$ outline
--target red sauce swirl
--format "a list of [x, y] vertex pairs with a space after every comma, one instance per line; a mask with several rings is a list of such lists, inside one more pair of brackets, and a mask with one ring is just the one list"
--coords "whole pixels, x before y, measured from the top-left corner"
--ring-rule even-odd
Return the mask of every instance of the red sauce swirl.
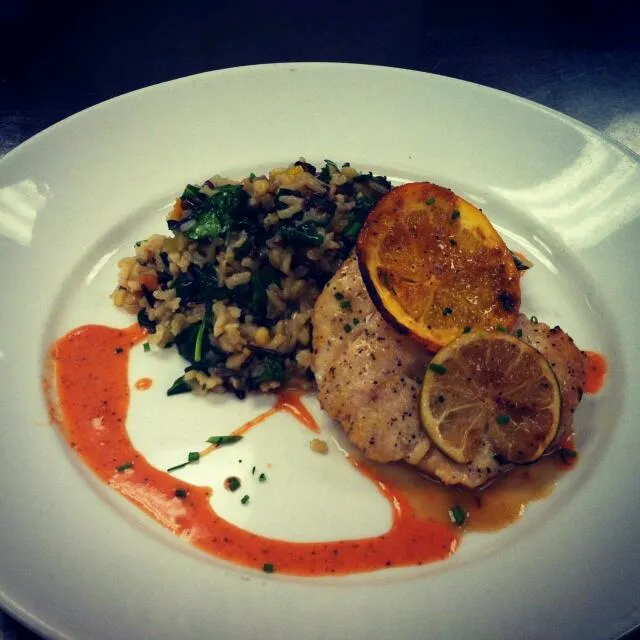
[[[259, 569], [272, 566], [276, 572], [306, 576], [317, 576], [371, 571], [392, 566], [418, 565], [445, 558], [455, 551], [464, 528], [491, 529], [506, 525], [521, 516], [526, 503], [550, 493], [556, 474], [569, 467], [554, 460], [547, 460], [515, 473], [479, 494], [443, 487], [399, 465], [373, 465], [350, 458], [353, 466], [370, 479], [386, 498], [392, 510], [392, 526], [382, 535], [361, 539], [303, 543], [267, 538], [247, 531], [220, 517], [210, 505], [212, 489], [186, 483], [151, 465], [133, 446], [127, 432], [126, 423], [130, 394], [128, 363], [130, 350], [144, 339], [145, 333], [137, 324], [124, 330], [87, 324], [58, 339], [50, 351], [51, 378], [45, 386], [49, 396], [50, 414], [70, 444], [96, 475], [171, 531], [217, 557], [242, 565]], [[233, 432], [243, 434], [278, 412], [287, 411], [313, 432], [320, 430], [296, 392], [286, 391], [278, 394], [275, 406]], [[469, 516], [465, 527], [456, 527], [449, 521], [448, 508], [460, 504]], [[216, 448], [212, 445], [200, 453], [205, 456]]]

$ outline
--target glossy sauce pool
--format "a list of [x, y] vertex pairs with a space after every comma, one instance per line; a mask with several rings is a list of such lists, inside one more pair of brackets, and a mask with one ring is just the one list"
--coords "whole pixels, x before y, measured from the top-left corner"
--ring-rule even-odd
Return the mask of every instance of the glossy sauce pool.
[[[186, 483], [151, 465], [133, 446], [127, 432], [126, 423], [129, 400], [128, 360], [130, 349], [144, 339], [145, 332], [137, 324], [125, 329], [116, 329], [99, 325], [87, 325], [74, 330], [58, 340], [50, 350], [51, 379], [46, 382], [51, 417], [59, 426], [70, 445], [100, 478], [171, 531], [207, 552], [226, 560], [257, 569], [304, 576], [316, 576], [364, 572], [395, 566], [419, 565], [448, 557], [455, 551], [465, 530], [497, 530], [517, 520], [530, 502], [548, 496], [558, 476], [572, 466], [574, 458], [565, 463], [554, 456], [528, 467], [521, 467], [482, 491], [471, 492], [445, 487], [426, 478], [404, 465], [375, 465], [352, 456], [348, 457], [354, 468], [371, 480], [388, 501], [393, 514], [391, 529], [382, 535], [364, 539], [305, 543], [267, 538], [242, 529], [220, 517], [210, 505], [212, 489]], [[246, 434], [268, 417], [282, 410], [291, 413], [306, 429], [320, 431], [315, 421], [296, 393], [289, 391], [278, 395], [274, 407], [233, 431], [240, 436]], [[466, 514], [465, 523], [460, 527], [451, 522], [450, 509], [458, 505]], [[139, 389], [148, 388], [152, 381], [145, 379], [133, 385]], [[214, 452], [214, 445], [200, 452], [201, 456]], [[604, 368], [592, 367], [597, 372], [604, 376]]]

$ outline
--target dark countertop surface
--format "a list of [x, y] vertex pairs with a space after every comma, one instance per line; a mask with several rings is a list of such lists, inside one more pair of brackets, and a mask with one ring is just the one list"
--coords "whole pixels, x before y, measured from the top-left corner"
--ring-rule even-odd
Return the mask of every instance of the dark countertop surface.
[[[119, 94], [167, 80], [209, 70], [252, 64], [288, 61], [328, 61], [365, 63], [409, 68], [451, 76], [498, 88], [554, 108], [586, 123], [640, 153], [640, 41], [633, 2], [583, 0], [578, 10], [564, 0], [515, 3], [507, 0], [443, 3], [415, 0], [371, 3], [324, 0], [314, 3], [204, 2], [96, 1], [76, 6], [65, 0], [52, 3], [39, 0], [4, 0], [0, 5], [0, 157], [40, 131], [71, 114]], [[0, 612], [0, 640], [39, 638]], [[638, 631], [628, 637], [640, 639]]]

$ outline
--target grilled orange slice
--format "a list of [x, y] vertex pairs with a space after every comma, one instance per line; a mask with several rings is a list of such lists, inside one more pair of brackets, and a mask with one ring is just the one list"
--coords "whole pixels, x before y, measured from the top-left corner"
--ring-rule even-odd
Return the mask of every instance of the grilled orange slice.
[[478, 331], [469, 333], [453, 341], [434, 356], [426, 372], [421, 393], [420, 408], [423, 426], [435, 445], [450, 458], [459, 463], [471, 462], [482, 446], [488, 441], [494, 453], [513, 463], [530, 463], [541, 457], [556, 435], [558, 429], [561, 403], [559, 385], [551, 367], [545, 358], [531, 346], [511, 335], [499, 332]]
[[380, 200], [369, 215], [358, 238], [357, 255], [362, 276], [372, 300], [385, 319], [403, 333], [410, 333], [432, 351], [436, 351], [464, 332], [465, 328], [480, 329], [510, 329], [518, 316], [521, 296], [518, 271], [505, 243], [486, 217], [480, 210], [451, 191], [430, 182], [404, 184], [394, 189]]

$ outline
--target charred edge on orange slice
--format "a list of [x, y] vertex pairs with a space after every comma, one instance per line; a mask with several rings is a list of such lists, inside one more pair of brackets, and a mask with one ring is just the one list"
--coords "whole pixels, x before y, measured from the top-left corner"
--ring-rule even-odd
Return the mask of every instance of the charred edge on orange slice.
[[[367, 291], [377, 311], [381, 314], [385, 321], [393, 327], [399, 334], [407, 335], [411, 333], [410, 329], [395, 318], [387, 309], [382, 299], [378, 293], [366, 267], [366, 250], [358, 243], [356, 246], [356, 254], [361, 275]], [[424, 341], [419, 340], [422, 345]]]
[[[366, 266], [366, 240], [368, 229], [365, 223], [356, 243], [356, 253], [359, 269], [366, 288], [374, 305], [386, 322], [401, 334], [406, 335], [412, 335], [415, 340], [431, 352], [437, 351], [432, 344], [414, 333], [411, 329], [397, 319], [387, 308], [378, 292]], [[452, 190], [428, 181], [407, 183], [394, 188], [379, 200], [370, 213], [369, 218], [380, 207], [384, 206], [387, 200], [399, 200], [393, 204], [396, 208], [402, 205], [403, 201], [402, 194], [409, 189], [423, 189], [425, 202], [429, 197], [445, 198], [448, 204], [454, 207], [458, 197]]]
[[[368, 235], [366, 221], [356, 243], [356, 255], [360, 272], [367, 291], [374, 305], [385, 321], [402, 335], [411, 335], [418, 343], [433, 352], [433, 346], [419, 337], [408, 327], [397, 319], [392, 313], [388, 311], [382, 298], [379, 294], [366, 266], [366, 239]], [[402, 205], [402, 199], [399, 194], [405, 186], [418, 184], [427, 191], [427, 196], [431, 190], [442, 196], [446, 195], [448, 200], [455, 202], [455, 193], [447, 188], [428, 182], [408, 183], [394, 188], [379, 200], [370, 213], [369, 217], [373, 215], [377, 208], [382, 205], [388, 200], [400, 200], [394, 203], [395, 208]]]

